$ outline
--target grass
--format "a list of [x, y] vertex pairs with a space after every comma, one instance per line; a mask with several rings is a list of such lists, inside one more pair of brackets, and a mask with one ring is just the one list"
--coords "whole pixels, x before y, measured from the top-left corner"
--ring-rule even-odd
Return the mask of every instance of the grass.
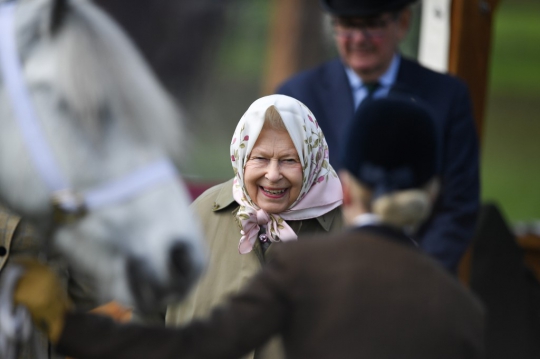
[[[193, 153], [195, 154], [191, 162], [188, 163], [185, 175], [188, 179], [204, 183], [218, 183], [229, 179], [234, 176], [230, 159], [229, 150], [229, 145], [231, 140], [230, 136], [216, 136], [212, 138], [205, 138], [193, 144]], [[229, 132], [232, 136], [232, 131]]]
[[540, 132], [540, 122], [537, 115], [540, 111], [540, 101], [528, 98], [493, 95], [490, 100], [487, 119], [484, 128], [484, 134], [482, 160], [482, 199], [499, 202], [510, 221], [527, 221], [540, 219], [540, 168], [538, 164], [540, 152], [540, 145], [538, 139]]
[[495, 24], [494, 35], [495, 41], [492, 56], [492, 79], [491, 86], [493, 93], [498, 94], [528, 96], [540, 94], [540, 72], [538, 68], [540, 61], [540, 8], [540, 2], [526, 4], [508, 2], [501, 2]]
[[539, 138], [540, 132], [540, 25], [538, 19], [540, 15], [540, 3], [531, 1], [522, 1], [516, 2], [502, 1], [496, 17], [492, 58], [490, 93], [483, 135], [482, 170], [482, 200], [493, 200], [499, 203], [511, 222], [536, 220], [540, 220], [540, 143]]
[[270, 5], [270, 1], [260, 2], [242, 0], [231, 5], [227, 11], [229, 20], [223, 43], [220, 49], [220, 65], [218, 70], [223, 76], [227, 76], [231, 78], [237, 78], [252, 79], [260, 76], [263, 69], [263, 61], [253, 61], [256, 59], [262, 60], [266, 51], [266, 42], [260, 39], [266, 39], [269, 17]]

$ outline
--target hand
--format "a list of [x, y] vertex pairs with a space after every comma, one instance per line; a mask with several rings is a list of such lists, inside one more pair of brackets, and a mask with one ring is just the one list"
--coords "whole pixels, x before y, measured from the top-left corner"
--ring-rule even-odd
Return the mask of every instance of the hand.
[[46, 266], [35, 260], [29, 259], [21, 259], [16, 262], [24, 268], [24, 273], [18, 282], [15, 289], [14, 298], [15, 303], [24, 305], [30, 313], [34, 324], [48, 335], [49, 339], [52, 343], [57, 343], [63, 330], [65, 314], [71, 307], [66, 291], [65, 292], [55, 274]]

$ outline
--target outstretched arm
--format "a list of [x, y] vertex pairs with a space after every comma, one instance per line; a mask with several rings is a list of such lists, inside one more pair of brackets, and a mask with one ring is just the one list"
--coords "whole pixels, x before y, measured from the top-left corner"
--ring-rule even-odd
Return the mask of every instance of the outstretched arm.
[[[108, 318], [87, 314], [69, 312], [66, 306], [51, 313], [46, 310], [50, 304], [58, 301], [58, 293], [45, 293], [37, 304], [25, 294], [17, 293], [17, 302], [27, 306], [36, 323], [47, 317], [49, 322], [58, 324], [44, 326], [51, 339], [57, 345], [57, 349], [60, 353], [82, 359], [165, 358], [237, 358], [262, 344], [280, 329], [286, 308], [285, 302], [276, 280], [281, 275], [271, 265], [268, 270], [255, 277], [251, 284], [241, 293], [230, 300], [226, 306], [216, 309], [207, 321], [198, 321], [179, 329], [146, 326], [134, 324], [118, 324]], [[39, 276], [43, 275], [43, 270], [39, 269]], [[47, 278], [47, 286], [53, 286]]]

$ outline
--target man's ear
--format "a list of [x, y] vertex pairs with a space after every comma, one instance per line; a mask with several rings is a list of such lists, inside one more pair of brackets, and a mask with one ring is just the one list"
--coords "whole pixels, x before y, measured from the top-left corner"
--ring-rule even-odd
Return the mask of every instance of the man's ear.
[[401, 12], [398, 19], [399, 31], [399, 37], [400, 41], [404, 40], [405, 36], [406, 37], [411, 25], [412, 19], [412, 11], [410, 7], [407, 7]]

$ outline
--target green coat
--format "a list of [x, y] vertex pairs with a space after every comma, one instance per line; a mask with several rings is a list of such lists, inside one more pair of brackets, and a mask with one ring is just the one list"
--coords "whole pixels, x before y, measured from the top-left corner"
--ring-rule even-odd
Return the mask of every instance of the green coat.
[[[224, 183], [211, 188], [202, 194], [191, 206], [199, 216], [207, 240], [208, 256], [208, 266], [200, 281], [192, 290], [189, 296], [181, 304], [170, 306], [167, 311], [166, 319], [167, 325], [182, 325], [195, 319], [206, 318], [214, 307], [222, 303], [232, 294], [236, 293], [260, 270], [262, 266], [272, 255], [273, 247], [279, 243], [271, 244], [264, 254], [257, 240], [252, 253], [241, 255], [238, 250], [241, 229], [236, 220], [235, 214], [239, 206], [234, 200], [232, 194], [233, 179]], [[286, 221], [301, 240], [309, 240], [309, 237], [301, 237], [306, 234], [324, 233], [342, 230], [343, 223], [340, 208], [337, 208], [320, 217], [301, 221]], [[245, 358], [262, 359], [274, 359], [285, 358], [279, 340], [275, 339], [263, 347], [250, 354]]]

